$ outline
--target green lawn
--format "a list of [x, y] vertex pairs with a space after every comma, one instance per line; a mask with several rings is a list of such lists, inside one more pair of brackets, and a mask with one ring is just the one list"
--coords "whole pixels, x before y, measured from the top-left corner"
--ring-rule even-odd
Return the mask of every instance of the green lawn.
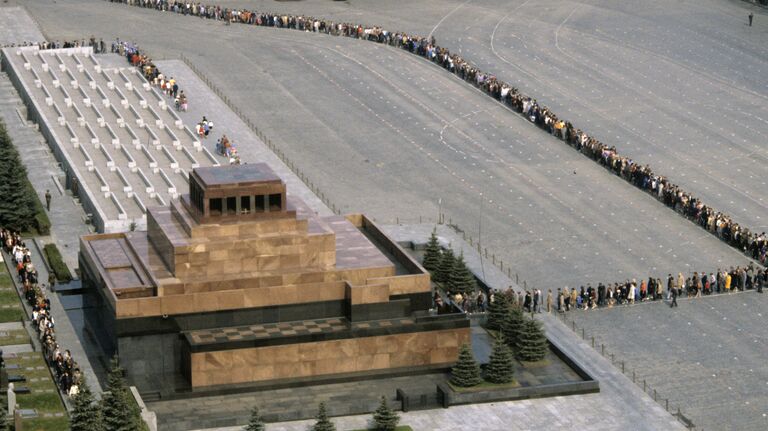
[[26, 319], [26, 315], [21, 307], [17, 308], [8, 308], [6, 309], [0, 308], [0, 323], [11, 322], [18, 322], [22, 319]]
[[4, 271], [0, 272], [0, 287], [5, 288], [9, 287], [13, 287], [12, 281], [11, 280], [10, 275], [7, 271]]
[[[21, 367], [17, 370], [11, 370], [11, 374], [19, 374], [25, 376], [27, 381], [18, 383], [17, 386], [28, 386], [31, 390], [31, 394], [17, 394], [17, 403], [21, 409], [35, 409], [40, 417], [23, 421], [24, 430], [30, 430], [51, 431], [68, 429], [68, 421], [65, 410], [58, 393], [58, 389], [54, 383], [43, 359], [41, 353], [37, 352], [18, 354], [16, 358], [6, 358], [6, 365], [17, 364]], [[42, 418], [44, 413], [63, 413], [64, 417], [52, 418]], [[30, 380], [35, 378], [40, 379], [34, 382]], [[41, 370], [36, 367], [46, 367]], [[28, 367], [35, 368], [27, 371]]]
[[[0, 271], [0, 322], [5, 322], [20, 321], [21, 318], [26, 318], [26, 314], [24, 312], [18, 295], [15, 290], [10, 274], [6, 271]], [[11, 306], [11, 308], [3, 308], [3, 306]]]
[[0, 333], [0, 346], [14, 345], [19, 344], [29, 344], [30, 340], [29, 335], [25, 329], [17, 329], [19, 330], [8, 331], [6, 335], [2, 336], [2, 333]]
[[23, 420], [23, 426], [25, 431], [69, 431], [69, 422], [67, 417], [42, 418], [38, 417], [38, 418]]

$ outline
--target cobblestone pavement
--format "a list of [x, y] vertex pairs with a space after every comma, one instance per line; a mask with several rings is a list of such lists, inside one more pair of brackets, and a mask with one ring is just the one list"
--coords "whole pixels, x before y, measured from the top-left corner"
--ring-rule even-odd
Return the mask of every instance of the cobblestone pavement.
[[[512, 262], [522, 278], [556, 286], [584, 280], [603, 280], [655, 271], [664, 272], [745, 263], [744, 257], [637, 190], [434, 65], [398, 50], [368, 42], [293, 31], [236, 26], [100, 2], [74, 1], [63, 7], [47, 4], [38, 19], [46, 30], [62, 38], [72, 37], [86, 28], [108, 40], [115, 36], [136, 41], [157, 57], [176, 57], [183, 53], [204, 73], [298, 165], [342, 212], [364, 212], [380, 220], [393, 220], [399, 215], [435, 217], [440, 209], [476, 239], [480, 230], [483, 244], [505, 262]], [[38, 12], [44, 0], [31, 0], [26, 7]], [[218, 130], [227, 130], [227, 121], [215, 123]], [[121, 27], [111, 25], [118, 13]], [[319, 3], [306, 2], [307, 8], [319, 7]]]
[[765, 354], [768, 350], [768, 339], [765, 334], [765, 325], [768, 319], [768, 297], [752, 291], [743, 293], [691, 299], [680, 299], [678, 308], [672, 309], [661, 303], [649, 303], [595, 311], [569, 313], [569, 319], [574, 318], [578, 328], [585, 328], [588, 338], [594, 335], [598, 345], [605, 344], [607, 349], [626, 362], [628, 369], [635, 369], [638, 380], [645, 380], [671, 403], [682, 406], [683, 411], [699, 428], [723, 430], [768, 430], [768, 366], [765, 361]]
[[0, 14], [0, 45], [21, 44], [25, 42], [37, 42], [42, 41], [44, 37], [31, 18], [21, 7], [5, 7]]

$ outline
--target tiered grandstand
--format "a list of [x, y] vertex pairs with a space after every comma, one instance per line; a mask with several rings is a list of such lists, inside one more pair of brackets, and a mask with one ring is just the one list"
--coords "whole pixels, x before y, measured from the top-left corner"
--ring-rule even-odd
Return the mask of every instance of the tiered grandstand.
[[215, 156], [209, 152], [169, 105], [170, 100], [147, 82], [138, 69], [131, 67], [103, 68], [90, 47], [49, 50], [40, 50], [36, 47], [4, 49], [4, 66], [19, 91], [25, 99], [31, 116], [35, 116], [40, 128], [67, 174], [67, 184], [75, 189], [97, 230], [101, 232], [115, 232], [146, 228], [146, 207], [166, 204], [187, 188], [189, 171], [194, 167], [218, 165]]

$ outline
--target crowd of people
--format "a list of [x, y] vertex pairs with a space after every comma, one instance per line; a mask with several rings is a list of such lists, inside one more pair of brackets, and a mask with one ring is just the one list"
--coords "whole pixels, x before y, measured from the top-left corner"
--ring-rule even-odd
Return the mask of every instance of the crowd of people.
[[36, 47], [41, 50], [82, 47], [86, 47], [88, 46], [93, 47], [95, 53], [101, 53], [105, 52], [105, 44], [102, 38], [97, 41], [92, 35], [88, 40], [85, 39], [69, 41], [61, 41], [57, 40], [51, 41], [44, 41], [36, 42], [26, 41], [19, 43], [4, 44], [0, 46], [0, 48], [27, 47]]
[[[178, 111], [188, 111], [188, 98], [184, 91], [174, 77], [164, 75], [152, 61], [151, 58], [141, 52], [136, 44], [117, 39], [112, 44], [111, 48], [112, 52], [125, 57], [129, 63], [140, 70], [147, 81], [152, 85], [159, 88], [161, 93], [173, 100], [174, 105]], [[226, 157], [231, 165], [238, 165], [242, 162], [235, 146], [225, 134], [216, 143], [216, 152], [220, 155]], [[195, 133], [202, 140], [207, 139], [213, 131], [214, 123], [203, 115], [202, 119], [195, 124]]]
[[709, 206], [665, 177], [656, 173], [647, 165], [642, 165], [625, 156], [620, 155], [614, 146], [606, 144], [561, 118], [550, 109], [493, 75], [482, 71], [462, 57], [437, 44], [434, 38], [389, 31], [377, 26], [368, 26], [315, 18], [310, 16], [267, 13], [179, 0], [109, 0], [135, 6], [234, 23], [291, 29], [364, 39], [388, 44], [426, 58], [477, 87], [492, 97], [510, 107], [536, 125], [567, 143], [632, 184], [652, 194], [659, 200], [734, 247], [765, 264], [768, 257], [768, 238], [764, 232], [753, 232], [738, 223], [730, 216]]
[[477, 313], [483, 313], [487, 311], [488, 303], [488, 297], [482, 289], [478, 289], [477, 291], [465, 294], [448, 292], [444, 292], [436, 290], [433, 296], [433, 308], [437, 310], [438, 314], [444, 314], [453, 312], [451, 306], [456, 307], [459, 311], [470, 314]]
[[675, 307], [677, 297], [698, 297], [744, 291], [755, 290], [759, 293], [768, 285], [768, 269], [750, 264], [744, 267], [740, 266], [723, 269], [719, 268], [713, 272], [694, 272], [686, 276], [681, 272], [676, 275], [669, 273], [666, 278], [650, 277], [646, 279], [634, 279], [611, 283], [567, 288], [559, 288], [554, 293], [550, 288], [545, 298], [540, 288], [516, 292], [511, 287], [505, 291], [493, 290], [490, 294], [490, 302], [494, 301], [497, 295], [505, 295], [510, 303], [520, 306], [527, 312], [542, 312], [543, 306], [548, 313], [553, 311], [564, 312], [575, 310], [587, 311], [604, 307], [609, 308], [621, 305], [630, 305], [650, 301], [667, 301]]
[[[43, 350], [43, 354], [49, 366], [54, 372], [56, 383], [61, 391], [70, 396], [77, 394], [82, 375], [80, 368], [73, 358], [69, 350], [62, 350], [56, 340], [55, 323], [51, 311], [50, 300], [46, 297], [45, 288], [45, 283], [39, 283], [37, 270], [32, 262], [32, 256], [30, 251], [23, 241], [19, 233], [4, 229], [0, 229], [0, 239], [4, 250], [16, 266], [18, 280], [23, 289], [24, 297], [32, 310], [32, 317], [31, 324], [36, 331]], [[52, 274], [49, 280], [49, 285], [55, 284], [55, 278]]]

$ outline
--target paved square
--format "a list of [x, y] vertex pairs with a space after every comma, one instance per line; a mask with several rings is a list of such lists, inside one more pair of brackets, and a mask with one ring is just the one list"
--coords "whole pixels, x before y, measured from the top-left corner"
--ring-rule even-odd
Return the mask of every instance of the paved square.
[[768, 296], [747, 291], [748, 293], [680, 300], [678, 308], [672, 309], [661, 302], [586, 312], [571, 312], [569, 318], [576, 317], [577, 327], [586, 327], [587, 337], [594, 335], [597, 345], [605, 344], [607, 349], [626, 361], [628, 368], [635, 369], [639, 380], [645, 379], [662, 397], [670, 399], [670, 403], [682, 405], [683, 412], [700, 428], [723, 430], [764, 430], [768, 428], [768, 367], [765, 356], [768, 351], [768, 338], [764, 332], [767, 318]]

